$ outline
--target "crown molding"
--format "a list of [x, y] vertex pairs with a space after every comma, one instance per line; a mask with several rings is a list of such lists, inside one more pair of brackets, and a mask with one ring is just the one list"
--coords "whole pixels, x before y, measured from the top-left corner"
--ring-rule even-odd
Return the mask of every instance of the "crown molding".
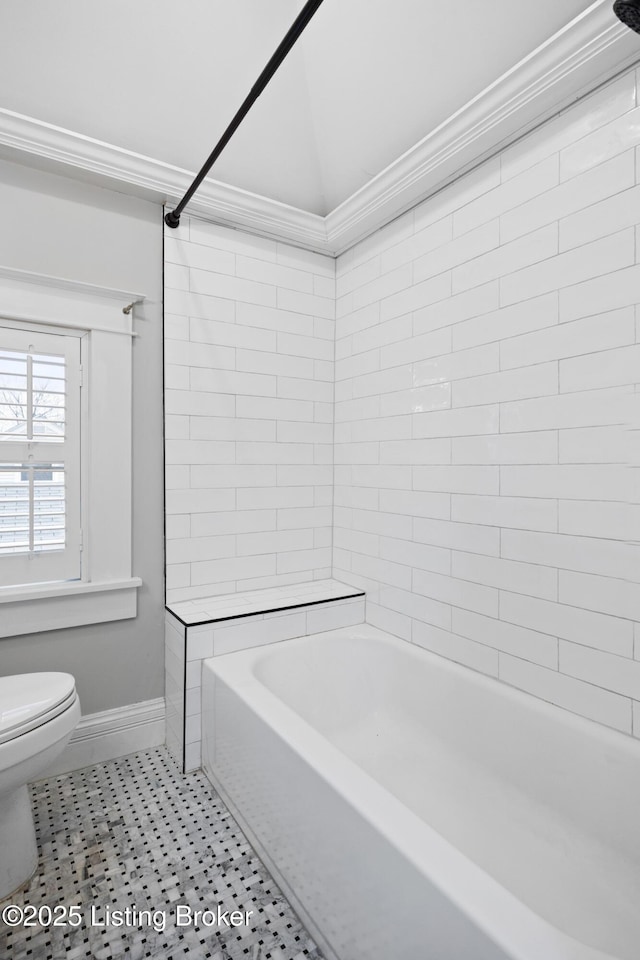
[[[129, 192], [161, 203], [176, 204], [183, 195], [196, 175], [192, 172], [37, 119], [5, 109], [0, 109], [0, 155], [9, 160], [35, 163], [39, 167]], [[207, 177], [188, 207], [188, 213], [327, 253], [325, 218]]]
[[[588, 9], [478, 95], [331, 212], [325, 218], [207, 177], [186, 209], [188, 213], [334, 256], [345, 250], [576, 100], [640, 59], [638, 37], [615, 18], [609, 0], [597, 0]], [[0, 157], [34, 165], [172, 205], [180, 199], [194, 178], [192, 172], [9, 110], [0, 109]]]
[[599, 0], [464, 106], [325, 217], [328, 245], [337, 255], [361, 239], [543, 122], [577, 99], [618, 74], [640, 58], [640, 43], [637, 36], [616, 19], [609, 0]]

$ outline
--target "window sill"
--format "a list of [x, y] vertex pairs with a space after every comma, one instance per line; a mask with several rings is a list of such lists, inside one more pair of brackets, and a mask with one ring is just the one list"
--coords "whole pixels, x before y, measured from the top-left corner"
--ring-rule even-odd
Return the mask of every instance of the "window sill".
[[130, 578], [125, 580], [42, 584], [0, 588], [0, 602], [2, 609], [0, 620], [0, 638], [14, 636], [136, 617], [137, 608], [137, 590], [142, 584], [141, 578]]

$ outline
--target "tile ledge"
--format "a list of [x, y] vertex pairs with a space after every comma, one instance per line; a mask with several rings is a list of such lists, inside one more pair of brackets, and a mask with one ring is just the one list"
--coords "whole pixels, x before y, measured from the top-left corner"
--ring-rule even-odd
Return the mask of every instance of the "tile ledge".
[[364, 590], [331, 579], [320, 581], [312, 581], [280, 587], [217, 596], [166, 604], [165, 609], [186, 627], [191, 627], [211, 623], [271, 613], [365, 596]]

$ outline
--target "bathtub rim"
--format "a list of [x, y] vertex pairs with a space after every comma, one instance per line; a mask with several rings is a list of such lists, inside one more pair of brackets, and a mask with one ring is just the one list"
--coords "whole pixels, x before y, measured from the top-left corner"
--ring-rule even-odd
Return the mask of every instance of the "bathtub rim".
[[[457, 675], [479, 681], [491, 688], [496, 682], [507, 696], [517, 701], [525, 698], [527, 703], [553, 716], [560, 708], [440, 656], [369, 625], [364, 624], [291, 639], [206, 659], [202, 665], [216, 680], [228, 686], [250, 711], [269, 727], [343, 799], [384, 836], [490, 938], [516, 960], [528, 960], [542, 956], [547, 960], [620, 960], [615, 956], [585, 944], [541, 917], [443, 837], [368, 773], [343, 753], [259, 680], [252, 669], [256, 663], [282, 644], [306, 645], [330, 637], [380, 639], [405, 653], [409, 652]], [[625, 735], [563, 710], [562, 715], [582, 729], [584, 723], [613, 738], [618, 748]], [[268, 857], [270, 868], [274, 862]]]

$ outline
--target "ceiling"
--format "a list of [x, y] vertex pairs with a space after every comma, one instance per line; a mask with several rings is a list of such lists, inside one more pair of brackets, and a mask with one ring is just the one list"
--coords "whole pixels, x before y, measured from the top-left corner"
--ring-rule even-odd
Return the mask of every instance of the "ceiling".
[[[588, 7], [586, 0], [535, 0], [535, 4], [505, 0], [456, 0], [455, 4], [430, 0], [326, 0], [211, 172], [218, 181], [324, 216], [496, 79]], [[108, 0], [96, 4], [81, 0], [1, 0], [0, 21], [4, 52], [0, 61], [0, 106], [188, 170], [199, 169], [303, 4], [302, 0]]]

